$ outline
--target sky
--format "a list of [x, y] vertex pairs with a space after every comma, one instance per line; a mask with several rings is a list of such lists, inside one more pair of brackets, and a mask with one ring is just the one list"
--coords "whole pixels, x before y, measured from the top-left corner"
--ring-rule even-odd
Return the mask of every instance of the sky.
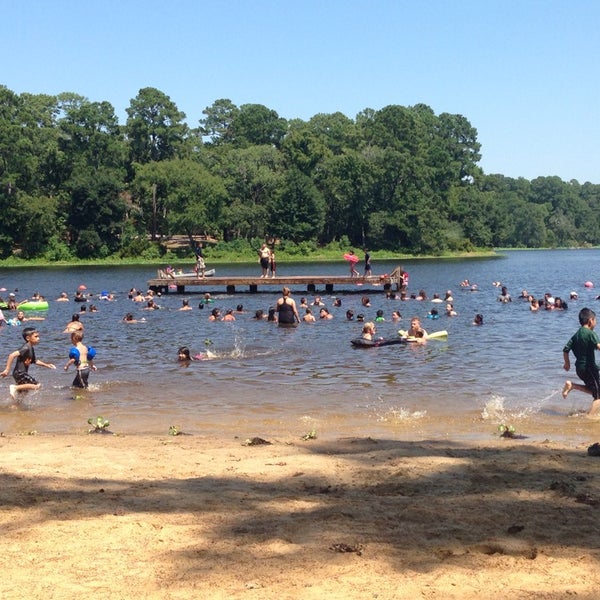
[[284, 118], [308, 120], [317, 113], [341, 112], [352, 119], [366, 108], [377, 110], [392, 104], [411, 107], [422, 102], [438, 113], [462, 114], [478, 132], [484, 172], [531, 180], [541, 176], [559, 176], [563, 181], [600, 182], [600, 0], [113, 0], [0, 0], [2, 31], [0, 38], [0, 83], [16, 93], [51, 94], [74, 92], [94, 101], [109, 101], [124, 125], [127, 108], [143, 87], [155, 87], [167, 95], [185, 115], [188, 126], [197, 127], [204, 108], [225, 97], [238, 106], [250, 103], [263, 104]]

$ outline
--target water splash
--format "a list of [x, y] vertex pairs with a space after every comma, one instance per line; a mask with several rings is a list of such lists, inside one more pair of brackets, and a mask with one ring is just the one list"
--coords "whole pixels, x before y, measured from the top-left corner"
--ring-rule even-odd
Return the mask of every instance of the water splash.
[[509, 419], [524, 419], [531, 415], [532, 413], [539, 412], [539, 408], [531, 407], [524, 407], [517, 410], [510, 410], [505, 407], [505, 398], [500, 396], [493, 395], [484, 406], [482, 410], [481, 417], [483, 420], [495, 422], [503, 422]]
[[383, 413], [377, 415], [377, 419], [379, 422], [392, 423], [420, 420], [425, 417], [428, 411], [412, 411], [406, 408], [390, 408]]

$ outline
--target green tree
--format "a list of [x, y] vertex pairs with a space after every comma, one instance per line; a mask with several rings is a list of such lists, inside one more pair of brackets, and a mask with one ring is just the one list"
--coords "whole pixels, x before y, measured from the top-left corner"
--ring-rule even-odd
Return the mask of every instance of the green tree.
[[223, 147], [213, 156], [214, 162], [210, 172], [222, 178], [230, 201], [222, 208], [221, 223], [224, 239], [229, 240], [240, 237], [245, 239], [262, 238], [270, 231], [270, 221], [275, 199], [282, 187], [283, 162], [281, 153], [271, 146], [260, 145], [243, 148]]
[[232, 123], [233, 137], [236, 144], [241, 147], [246, 147], [254, 145], [271, 145], [279, 148], [287, 129], [287, 123], [285, 119], [279, 117], [276, 111], [269, 109], [263, 105], [259, 104], [243, 104], [240, 108]]
[[67, 222], [71, 240], [77, 244], [77, 252], [80, 257], [105, 256], [117, 250], [120, 244], [120, 235], [123, 229], [126, 207], [122, 192], [122, 181], [114, 176], [115, 171], [111, 169], [101, 168], [96, 170], [83, 169], [76, 171], [65, 185], [69, 201]]
[[274, 203], [270, 225], [270, 232], [279, 237], [290, 240], [296, 243], [307, 240], [314, 239], [321, 233], [324, 224], [326, 207], [324, 199], [310, 178], [297, 169], [287, 170], [284, 180], [283, 188]]
[[210, 138], [210, 143], [216, 145], [224, 143], [231, 142], [233, 138], [233, 125], [240, 112], [239, 108], [229, 99], [217, 99], [211, 106], [207, 107], [202, 111], [205, 117], [199, 121], [200, 125], [200, 135]]
[[188, 128], [184, 121], [185, 113], [179, 111], [175, 103], [164, 93], [154, 88], [148, 87], [139, 90], [138, 95], [130, 101], [130, 106], [126, 110], [128, 116], [125, 128], [126, 134], [129, 142], [132, 162], [143, 164], [152, 161], [158, 161], [176, 158], [185, 147], [185, 143], [188, 132]]

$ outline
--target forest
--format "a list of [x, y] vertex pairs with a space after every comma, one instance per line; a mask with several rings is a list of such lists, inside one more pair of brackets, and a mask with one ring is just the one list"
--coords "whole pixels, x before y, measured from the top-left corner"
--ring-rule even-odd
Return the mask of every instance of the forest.
[[165, 250], [161, 242], [176, 234], [192, 240], [205, 235], [233, 248], [255, 247], [267, 238], [276, 239], [290, 253], [304, 254], [329, 245], [364, 247], [412, 255], [436, 255], [480, 249], [589, 246], [600, 245], [600, 185], [561, 180], [558, 176], [540, 176], [531, 181], [484, 173], [478, 165], [482, 155], [476, 129], [462, 114], [436, 113], [425, 104], [364, 109], [353, 119], [341, 113], [315, 115], [307, 121], [281, 118], [276, 111], [261, 104], [235, 105], [230, 99], [219, 99], [202, 111], [203, 118], [192, 128], [171, 97], [156, 88], [142, 88], [128, 106], [126, 122], [121, 125], [110, 102], [92, 101], [73, 92], [56, 95], [18, 94], [0, 85], [0, 197], [4, 211], [0, 226], [0, 260], [13, 256], [59, 261], [72, 259], [144, 257], [157, 260]]

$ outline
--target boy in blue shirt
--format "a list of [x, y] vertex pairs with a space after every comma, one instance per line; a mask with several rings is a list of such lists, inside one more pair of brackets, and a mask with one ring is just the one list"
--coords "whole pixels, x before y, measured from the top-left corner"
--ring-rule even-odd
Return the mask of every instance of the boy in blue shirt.
[[585, 383], [583, 385], [566, 380], [561, 395], [566, 399], [571, 390], [574, 389], [593, 395], [593, 402], [587, 417], [596, 417], [600, 411], [600, 373], [595, 357], [595, 351], [600, 349], [600, 340], [594, 329], [596, 325], [596, 315], [590, 308], [583, 308], [579, 313], [579, 321], [581, 326], [563, 348], [564, 370], [570, 371], [570, 361], [569, 352], [572, 351], [576, 359], [575, 366], [577, 375]]

